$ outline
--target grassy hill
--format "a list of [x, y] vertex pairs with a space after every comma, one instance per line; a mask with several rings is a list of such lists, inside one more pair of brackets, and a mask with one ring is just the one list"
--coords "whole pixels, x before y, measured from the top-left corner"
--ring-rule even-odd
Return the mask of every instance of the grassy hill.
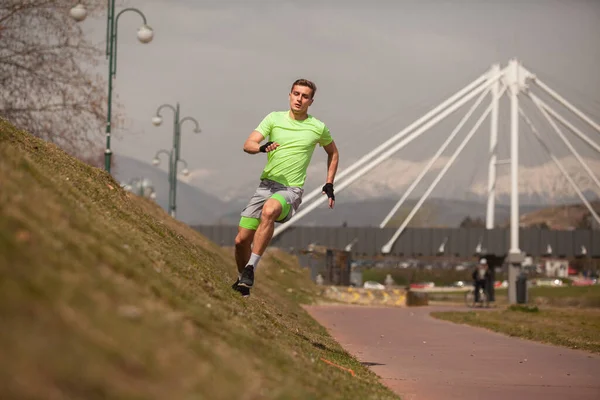
[[[520, 224], [527, 227], [532, 226], [546, 226], [552, 229], [559, 229], [590, 228], [594, 226], [594, 220], [592, 215], [583, 202], [578, 204], [572, 204], [548, 207], [529, 213], [522, 215], [520, 219]], [[590, 201], [591, 206], [596, 213], [600, 213], [600, 200]]]
[[[256, 286], [250, 298], [244, 299], [230, 289], [235, 269], [232, 254], [216, 246], [191, 228], [168, 217], [158, 205], [125, 192], [106, 172], [84, 165], [55, 147], [18, 130], [0, 118], [0, 392], [3, 398], [20, 399], [108, 398], [113, 399], [384, 399], [396, 397], [380, 384], [376, 376], [348, 354], [300, 306], [319, 299], [316, 289], [294, 258], [277, 251], [269, 252], [257, 271]], [[354, 371], [355, 375], [328, 363], [324, 359]]]

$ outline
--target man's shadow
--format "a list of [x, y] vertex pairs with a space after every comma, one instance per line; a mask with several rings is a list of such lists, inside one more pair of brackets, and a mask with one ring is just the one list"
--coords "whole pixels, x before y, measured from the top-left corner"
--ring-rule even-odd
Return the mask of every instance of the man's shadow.
[[374, 366], [385, 365], [385, 364], [374, 362], [361, 362], [362, 365], [367, 366]]

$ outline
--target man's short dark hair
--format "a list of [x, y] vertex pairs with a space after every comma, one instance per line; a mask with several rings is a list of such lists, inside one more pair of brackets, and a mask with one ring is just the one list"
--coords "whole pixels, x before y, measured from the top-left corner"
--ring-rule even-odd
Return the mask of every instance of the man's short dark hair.
[[298, 79], [292, 84], [291, 91], [292, 91], [295, 85], [309, 87], [312, 91], [311, 98], [314, 98], [314, 96], [317, 90], [316, 84], [313, 82], [309, 80], [305, 79]]

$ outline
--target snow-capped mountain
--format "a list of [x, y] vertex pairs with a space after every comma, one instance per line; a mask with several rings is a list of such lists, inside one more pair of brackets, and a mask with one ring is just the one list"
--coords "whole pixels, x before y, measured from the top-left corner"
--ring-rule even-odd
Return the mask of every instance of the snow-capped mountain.
[[[381, 198], [400, 198], [428, 164], [429, 160], [414, 162], [396, 158], [387, 160], [360, 177], [344, 190], [339, 201], [349, 200], [356, 201]], [[579, 198], [567, 179], [551, 160], [546, 163], [531, 167], [521, 166], [519, 172], [519, 187], [521, 201], [530, 204], [550, 204], [575, 201], [580, 202]], [[429, 197], [475, 201], [485, 201], [487, 194], [487, 164], [470, 166], [468, 158], [457, 161], [446, 173]], [[212, 193], [217, 194], [222, 200], [230, 202], [247, 200], [256, 187], [258, 180], [253, 180], [243, 184], [230, 185], [226, 179], [213, 182], [205, 171], [191, 171], [189, 176], [180, 178], [191, 185], [209, 185]], [[559, 160], [581, 191], [590, 199], [600, 196], [600, 189], [574, 157], [566, 157]], [[510, 166], [497, 167], [496, 195], [498, 203], [509, 202], [511, 185]], [[425, 191], [448, 161], [449, 157], [440, 157], [413, 192], [409, 198], [419, 198]], [[307, 193], [321, 185], [326, 168], [324, 162], [315, 163], [309, 168], [306, 189]], [[587, 158], [583, 160], [600, 180], [600, 160]], [[349, 177], [335, 180], [338, 186]], [[338, 175], [344, 170], [340, 168]]]
[[[553, 161], [534, 167], [521, 167], [519, 171], [519, 192], [521, 197], [532, 198], [538, 197], [549, 203], [557, 203], [565, 201], [580, 201], [576, 191]], [[581, 165], [574, 157], [566, 157], [559, 160], [562, 165], [579, 190], [590, 200], [593, 194], [600, 198], [600, 189]], [[509, 168], [505, 168], [502, 174], [498, 174], [496, 193], [500, 199], [510, 197], [511, 180]], [[596, 178], [600, 180], [600, 160], [584, 159], [585, 163], [594, 174]], [[470, 189], [473, 193], [483, 196], [487, 194], [487, 181], [475, 183]]]
[[[321, 206], [303, 220], [301, 224], [338, 226], [344, 223], [355, 226], [377, 226], [428, 162], [412, 162], [396, 159], [385, 162], [359, 179], [345, 191], [341, 191], [336, 197], [336, 208], [334, 212]], [[227, 179], [216, 179], [212, 171], [194, 170], [187, 176], [180, 175], [178, 189], [178, 218], [187, 223], [237, 223], [240, 211], [256, 188], [257, 181], [250, 181], [234, 186], [230, 185]], [[418, 219], [433, 226], [457, 226], [465, 216], [485, 217], [486, 207], [487, 167], [483, 166], [474, 173], [459, 175], [449, 173], [422, 206], [427, 213], [417, 215]], [[521, 206], [522, 213], [549, 206], [580, 202], [561, 173], [554, 165], [545, 164], [534, 167], [522, 167], [520, 172]], [[116, 172], [122, 181], [135, 176], [150, 178], [155, 185], [159, 203], [164, 206], [168, 189], [166, 173], [149, 164], [121, 157]], [[508, 217], [510, 192], [509, 168], [501, 168], [498, 172], [498, 198], [496, 210], [497, 221], [503, 221]], [[563, 163], [587, 198], [592, 200], [599, 192], [594, 183], [575, 160], [564, 159]], [[440, 159], [402, 208], [406, 214], [411, 208], [448, 159]], [[309, 184], [306, 189], [307, 193], [321, 185], [325, 165], [315, 164], [309, 172]], [[588, 160], [588, 166], [600, 176], [600, 160]], [[463, 187], [471, 187], [467, 192]]]
[[[367, 199], [394, 196], [399, 198], [421, 173], [430, 161], [413, 162], [397, 159], [392, 159], [384, 162], [360, 178], [346, 190], [346, 195], [351, 194], [356, 199]], [[521, 201], [531, 204], [550, 204], [580, 200], [575, 190], [553, 161], [533, 167], [521, 166], [519, 170], [519, 189]], [[487, 197], [488, 175], [487, 164], [470, 168], [460, 167], [465, 172], [458, 174], [451, 166], [429, 197], [469, 200], [483, 200]], [[587, 199], [600, 198], [600, 188], [574, 157], [566, 157], [558, 160]], [[498, 202], [508, 202], [510, 198], [511, 183], [510, 166], [497, 167], [496, 193]], [[440, 157], [412, 193], [410, 198], [419, 198], [448, 161], [448, 157]], [[583, 160], [596, 177], [600, 180], [600, 159], [595, 160], [588, 158]]]

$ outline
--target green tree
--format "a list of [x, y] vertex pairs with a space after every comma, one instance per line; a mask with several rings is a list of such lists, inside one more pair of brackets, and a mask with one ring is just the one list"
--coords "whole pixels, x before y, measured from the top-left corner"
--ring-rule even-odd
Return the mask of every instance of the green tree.
[[474, 218], [470, 218], [472, 217], [468, 216], [463, 219], [460, 224], [460, 228], [481, 228], [486, 226], [485, 221], [480, 217]]

